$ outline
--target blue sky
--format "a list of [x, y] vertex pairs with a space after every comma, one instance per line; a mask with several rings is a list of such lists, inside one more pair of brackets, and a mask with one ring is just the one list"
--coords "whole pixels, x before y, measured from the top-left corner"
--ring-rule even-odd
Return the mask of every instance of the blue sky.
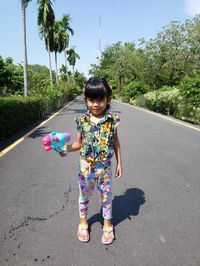
[[[95, 0], [52, 0], [57, 21], [62, 17], [63, 13], [70, 14], [72, 18], [71, 25], [76, 34], [70, 38], [70, 46], [75, 46], [76, 51], [80, 56], [80, 60], [78, 60], [75, 68], [86, 75], [91, 64], [97, 63], [98, 49], [98, 39], [101, 38], [101, 49], [118, 41], [125, 42], [135, 42], [142, 37], [148, 40], [155, 37], [158, 32], [171, 21], [178, 21], [182, 23], [187, 19], [191, 19], [195, 14], [200, 13], [200, 0], [106, 0], [99, 1]], [[21, 62], [23, 57], [22, 40], [21, 0], [8, 0], [0, 2], [0, 34], [1, 38], [0, 47], [0, 54], [3, 58], [12, 57], [16, 64]], [[44, 47], [44, 43], [39, 37], [37, 23], [37, 11], [36, 0], [32, 0], [28, 6], [27, 11], [27, 36], [28, 58], [28, 63], [33, 64], [48, 65], [48, 55]], [[64, 54], [58, 55], [58, 66], [64, 63]], [[101, 28], [99, 31], [99, 15], [101, 18]], [[52, 53], [52, 63], [54, 69], [54, 56]]]

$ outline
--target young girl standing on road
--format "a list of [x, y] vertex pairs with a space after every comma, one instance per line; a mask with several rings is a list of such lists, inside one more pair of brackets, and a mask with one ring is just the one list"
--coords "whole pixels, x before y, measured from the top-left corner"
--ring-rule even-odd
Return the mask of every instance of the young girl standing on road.
[[110, 106], [112, 92], [111, 88], [104, 78], [91, 77], [86, 84], [84, 93], [88, 111], [87, 113], [76, 118], [77, 130], [78, 132], [76, 141], [72, 144], [66, 146], [66, 151], [69, 152], [80, 150], [80, 161], [78, 181], [80, 194], [79, 197], [79, 206], [80, 222], [77, 234], [78, 238], [81, 242], [85, 242], [89, 241], [89, 234], [88, 230], [87, 217], [89, 198], [91, 195], [96, 184], [100, 195], [102, 210], [104, 221], [102, 241], [103, 244], [111, 244], [114, 239], [114, 235], [113, 226], [111, 222], [112, 216], [112, 191], [111, 184], [112, 178], [111, 159], [114, 153], [115, 153], [117, 163], [116, 168], [115, 178], [121, 177], [122, 173], [121, 151], [118, 137], [117, 128], [119, 122], [119, 118], [117, 115], [109, 113], [108, 110]]

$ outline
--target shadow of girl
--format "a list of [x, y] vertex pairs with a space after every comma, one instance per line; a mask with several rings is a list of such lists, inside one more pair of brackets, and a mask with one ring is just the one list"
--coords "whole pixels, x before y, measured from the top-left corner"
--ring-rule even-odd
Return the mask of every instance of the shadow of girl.
[[144, 204], [145, 202], [145, 196], [144, 192], [140, 189], [136, 188], [130, 188], [129, 190], [128, 188], [124, 194], [124, 195], [115, 196], [113, 200], [113, 209], [112, 213], [113, 217], [113, 225], [116, 226], [127, 218], [131, 220], [131, 216], [137, 216], [139, 213], [140, 205]]
[[[124, 195], [115, 196], [113, 200], [112, 209], [112, 213], [113, 217], [112, 222], [114, 226], [118, 225], [118, 224], [127, 219], [131, 220], [131, 216], [136, 216], [139, 214], [139, 210], [140, 206], [141, 205], [145, 203], [145, 196], [144, 192], [140, 189], [136, 188], [128, 188], [124, 194]], [[103, 226], [103, 221], [102, 214], [101, 212], [99, 213], [94, 215], [88, 220], [88, 224], [91, 226], [93, 224], [97, 222], [100, 222]]]

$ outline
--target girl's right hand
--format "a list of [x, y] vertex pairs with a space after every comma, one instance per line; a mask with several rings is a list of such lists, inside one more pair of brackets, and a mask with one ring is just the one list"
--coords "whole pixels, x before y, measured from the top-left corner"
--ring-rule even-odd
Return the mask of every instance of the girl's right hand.
[[62, 157], [66, 157], [68, 153], [67, 149], [67, 145], [64, 145], [63, 152], [61, 152], [58, 154]]

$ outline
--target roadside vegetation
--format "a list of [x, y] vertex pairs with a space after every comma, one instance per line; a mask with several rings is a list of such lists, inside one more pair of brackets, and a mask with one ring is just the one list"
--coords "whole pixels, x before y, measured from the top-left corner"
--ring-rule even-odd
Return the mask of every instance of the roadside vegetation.
[[131, 104], [141, 106], [145, 108], [197, 124], [200, 124], [200, 15], [196, 15], [193, 19], [187, 20], [182, 24], [176, 21], [171, 22], [158, 33], [155, 38], [148, 41], [141, 39], [136, 43], [132, 42], [128, 42], [124, 43], [118, 42], [112, 45], [106, 47], [102, 54], [99, 64], [91, 65], [90, 74], [104, 77], [112, 84], [113, 90], [114, 98]]
[[[165, 26], [155, 37], [147, 41], [142, 38], [136, 42], [117, 43], [106, 46], [97, 63], [90, 66], [89, 74], [106, 78], [112, 86], [114, 98], [122, 101], [181, 119], [196, 124], [200, 124], [200, 15], [196, 15], [193, 19], [181, 23], [174, 21]], [[71, 19], [70, 14], [64, 14], [60, 20], [56, 20], [51, 0], [37, 0], [38, 15], [37, 20], [39, 35], [44, 42], [50, 66], [32, 65], [28, 64], [28, 56], [26, 46], [26, 10], [30, 0], [21, 0], [23, 43], [24, 51], [23, 64], [14, 64], [12, 58], [4, 58], [0, 54], [0, 141], [4, 139], [55, 110], [81, 93], [86, 80], [83, 74], [75, 69], [76, 62], [80, 57], [75, 50], [75, 47], [69, 47], [70, 38], [75, 34], [71, 26]], [[57, 64], [57, 53], [63, 54], [63, 63], [59, 70]], [[51, 58], [52, 54], [55, 61], [55, 70], [52, 70]]]
[[[75, 70], [76, 61], [81, 58], [76, 52], [74, 47], [69, 47], [69, 37], [74, 35], [74, 31], [71, 27], [71, 19], [70, 15], [63, 14], [61, 20], [56, 20], [51, 0], [37, 0], [38, 15], [37, 20], [39, 35], [44, 42], [49, 60], [49, 67], [38, 65], [32, 65], [28, 64], [28, 59], [26, 39], [26, 10], [30, 1], [26, 0], [21, 0], [21, 6], [23, 26], [22, 30], [23, 34], [23, 46], [24, 50], [23, 65], [19, 64], [15, 65], [12, 58], [3, 58], [0, 54], [0, 140], [3, 140], [9, 136], [29, 125], [62, 106], [67, 102], [72, 100], [81, 93], [85, 82], [85, 78], [83, 74]], [[60, 69], [58, 69], [57, 62], [57, 53], [63, 53], [63, 63]], [[53, 52], [55, 60], [55, 70], [52, 70], [51, 55]]]

